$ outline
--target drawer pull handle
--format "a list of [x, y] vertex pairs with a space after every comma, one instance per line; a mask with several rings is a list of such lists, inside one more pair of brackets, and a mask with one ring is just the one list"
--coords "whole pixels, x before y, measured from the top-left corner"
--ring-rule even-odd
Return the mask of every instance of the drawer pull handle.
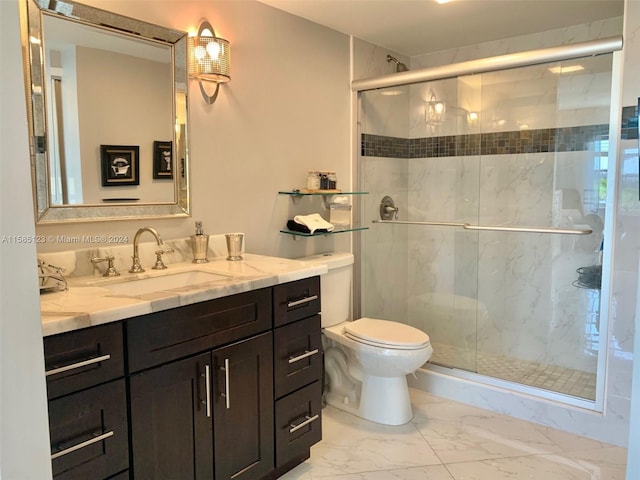
[[290, 425], [289, 433], [292, 433], [307, 425], [311, 423], [319, 418], [318, 414], [315, 415], [311, 417], [309, 416], [305, 416], [305, 420], [299, 424], [298, 425], [290, 424]]
[[304, 353], [294, 357], [289, 357], [288, 362], [290, 364], [294, 363], [316, 354], [319, 353], [319, 349], [315, 349], [311, 351], [305, 351]]
[[298, 306], [318, 299], [318, 295], [311, 295], [313, 296], [306, 297], [302, 299], [295, 301], [288, 302], [287, 307], [290, 308]]
[[205, 364], [205, 373], [201, 375], [205, 377], [206, 400], [201, 402], [206, 405], [206, 416], [211, 418], [211, 402], [210, 383], [211, 379], [210, 372], [210, 366]]
[[50, 370], [45, 372], [45, 376], [48, 376], [58, 374], [67, 371], [108, 360], [111, 358], [109, 354], [93, 358], [83, 361], [61, 367]]
[[221, 370], [225, 372], [225, 392], [221, 393], [221, 397], [225, 398], [226, 404], [226, 409], [230, 409], [230, 369], [229, 360], [227, 357], [224, 362], [225, 367], [220, 367]]
[[53, 460], [60, 457], [101, 441], [114, 435], [114, 431], [110, 431], [86, 441], [82, 442], [78, 444], [56, 453], [51, 455], [51, 460]]

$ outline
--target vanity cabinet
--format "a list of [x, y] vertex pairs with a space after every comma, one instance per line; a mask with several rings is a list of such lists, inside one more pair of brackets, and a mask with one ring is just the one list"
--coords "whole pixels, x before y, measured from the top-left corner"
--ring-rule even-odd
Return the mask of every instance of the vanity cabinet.
[[276, 469], [288, 469], [309, 458], [311, 446], [321, 440], [321, 408], [323, 361], [321, 338], [320, 303], [320, 283], [319, 276], [280, 285], [274, 287], [274, 365], [275, 417]]
[[310, 447], [321, 439], [321, 404], [323, 365], [320, 326], [320, 280], [314, 277], [153, 313], [45, 338], [45, 349], [54, 476], [55, 480], [122, 480], [126, 479], [145, 480], [268, 480], [277, 478], [309, 457]]
[[140, 480], [241, 479], [260, 479], [273, 470], [273, 366], [271, 289], [262, 289], [127, 320], [126, 324], [130, 371], [131, 416], [133, 477]]
[[118, 323], [89, 328], [45, 338], [44, 345], [49, 415], [53, 475], [56, 480], [108, 479], [121, 472], [126, 479], [128, 466], [128, 431], [126, 389], [124, 375], [122, 324]]

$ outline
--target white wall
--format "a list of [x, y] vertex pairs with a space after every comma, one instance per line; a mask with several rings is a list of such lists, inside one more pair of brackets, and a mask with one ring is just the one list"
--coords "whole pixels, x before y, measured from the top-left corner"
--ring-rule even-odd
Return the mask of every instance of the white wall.
[[[244, 231], [247, 252], [292, 257], [325, 251], [350, 249], [350, 234], [345, 234], [294, 241], [292, 237], [278, 233], [296, 213], [322, 212], [321, 202], [305, 200], [295, 207], [290, 199], [276, 192], [304, 186], [308, 169], [337, 171], [339, 189], [350, 189], [350, 129], [349, 40], [347, 36], [253, 1], [156, 0], [152, 9], [145, 0], [86, 0], [87, 4], [182, 31], [197, 31], [200, 18], [207, 18], [219, 36], [229, 39], [232, 48], [231, 81], [223, 86], [215, 104], [207, 105], [201, 97], [197, 83], [191, 81], [189, 87], [192, 218], [147, 220], [143, 223], [156, 227], [166, 240], [193, 234], [195, 220], [202, 220], [207, 234]], [[142, 224], [139, 220], [115, 222], [36, 227], [39, 234], [48, 235], [63, 234], [73, 235], [111, 233], [132, 236]], [[67, 250], [71, 248], [86, 248], [90, 245], [69, 245], [57, 243], [38, 246], [40, 251]]]
[[0, 4], [0, 37], [2, 69], [0, 84], [0, 256], [0, 478], [4, 480], [44, 480], [51, 477], [51, 471], [41, 330], [35, 247], [34, 243], [18, 243], [18, 239], [27, 239], [34, 233], [27, 137], [24, 85], [22, 70], [18, 16], [18, 2], [2, 0]]

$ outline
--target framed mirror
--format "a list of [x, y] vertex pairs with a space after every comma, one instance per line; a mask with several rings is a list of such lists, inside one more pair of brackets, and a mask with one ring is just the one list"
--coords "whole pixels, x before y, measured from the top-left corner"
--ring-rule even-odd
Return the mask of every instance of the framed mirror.
[[31, 159], [36, 224], [40, 224], [186, 216], [190, 215], [187, 101], [187, 33], [158, 26], [68, 0], [22, 0], [21, 15]]

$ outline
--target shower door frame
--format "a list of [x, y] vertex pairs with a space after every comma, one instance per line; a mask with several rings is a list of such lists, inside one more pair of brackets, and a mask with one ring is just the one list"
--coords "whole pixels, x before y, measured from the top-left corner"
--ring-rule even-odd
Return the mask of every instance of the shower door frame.
[[[608, 162], [606, 202], [608, 209], [604, 224], [604, 234], [608, 241], [604, 242], [601, 292], [600, 297], [600, 328], [602, 332], [596, 368], [596, 393], [594, 401], [551, 391], [456, 368], [427, 364], [426, 369], [436, 373], [474, 382], [597, 412], [604, 412], [606, 381], [606, 370], [609, 353], [609, 320], [611, 312], [612, 263], [615, 238], [618, 180], [618, 159], [621, 125], [621, 95], [622, 35], [608, 38], [550, 48], [510, 54], [436, 67], [410, 71], [351, 81], [354, 118], [352, 123], [353, 153], [353, 174], [356, 179], [357, 189], [361, 189], [360, 150], [361, 135], [360, 122], [361, 93], [382, 88], [414, 84], [473, 74], [485, 73], [552, 62], [563, 61], [602, 54], [612, 54], [611, 91]], [[361, 317], [361, 264], [360, 255], [356, 255], [353, 280], [354, 285], [353, 308], [355, 318]], [[362, 251], [363, 233], [358, 231], [354, 236], [354, 252]], [[361, 224], [372, 219], [360, 218], [361, 213], [359, 208], [354, 214]]]

